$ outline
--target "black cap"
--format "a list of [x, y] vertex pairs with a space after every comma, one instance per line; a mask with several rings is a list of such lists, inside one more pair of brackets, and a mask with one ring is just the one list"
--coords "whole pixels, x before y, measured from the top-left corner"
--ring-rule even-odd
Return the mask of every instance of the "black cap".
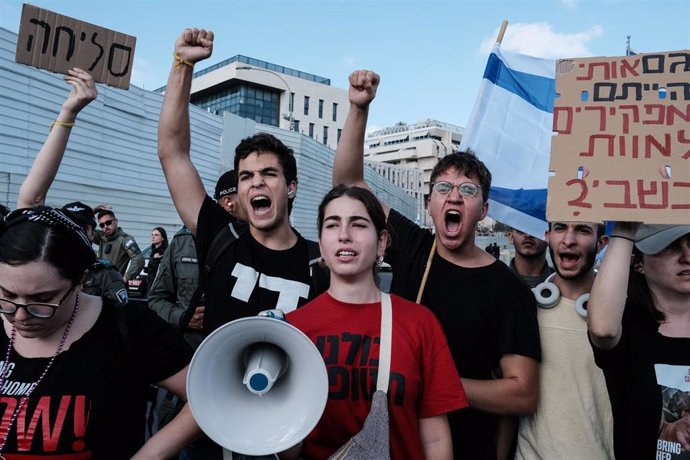
[[64, 205], [61, 209], [66, 212], [69, 217], [76, 221], [79, 225], [83, 226], [87, 225], [96, 228], [96, 221], [94, 217], [94, 213], [92, 208], [82, 202], [76, 201]]
[[221, 175], [216, 184], [214, 198], [217, 200], [222, 197], [228, 195], [236, 194], [238, 185], [237, 176], [234, 170], [230, 170]]

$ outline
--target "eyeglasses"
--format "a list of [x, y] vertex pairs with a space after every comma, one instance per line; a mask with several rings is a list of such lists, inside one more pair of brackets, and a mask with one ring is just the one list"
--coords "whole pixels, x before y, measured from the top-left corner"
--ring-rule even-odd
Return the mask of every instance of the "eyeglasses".
[[106, 226], [110, 226], [113, 222], [112, 218], [111, 220], [107, 220], [100, 223], [99, 224], [100, 228], [104, 228]]
[[454, 187], [457, 187], [459, 192], [462, 196], [470, 198], [476, 196], [479, 190], [479, 186], [471, 182], [466, 182], [458, 184], [454, 184], [450, 182], [446, 181], [440, 181], [432, 183], [432, 190], [440, 195], [445, 195], [450, 194]]
[[24, 303], [26, 304], [19, 303], [6, 299], [0, 298], [0, 313], [8, 315], [15, 314], [19, 308], [24, 308], [28, 314], [34, 317], [44, 319], [50, 318], [54, 315], [56, 311], [75, 288], [73, 284], [67, 292], [57, 304], [45, 303]]

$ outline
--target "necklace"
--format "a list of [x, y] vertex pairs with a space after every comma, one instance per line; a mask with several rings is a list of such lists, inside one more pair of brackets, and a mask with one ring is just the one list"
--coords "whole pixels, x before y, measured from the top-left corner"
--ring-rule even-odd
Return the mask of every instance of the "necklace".
[[[34, 390], [41, 382], [51, 367], [54, 361], [63, 348], [77, 313], [79, 306], [79, 291], [76, 296], [74, 309], [56, 350], [45, 368], [36, 382], [31, 385], [29, 390], [21, 399], [10, 420], [6, 430], [0, 442], [0, 460], [6, 460], [2, 453], [9, 435], [11, 429], [19, 413], [27, 404], [30, 396]], [[5, 355], [4, 368], [0, 373], [0, 389], [2, 389], [9, 373], [9, 360], [16, 336], [16, 330], [13, 325], [8, 347]]]

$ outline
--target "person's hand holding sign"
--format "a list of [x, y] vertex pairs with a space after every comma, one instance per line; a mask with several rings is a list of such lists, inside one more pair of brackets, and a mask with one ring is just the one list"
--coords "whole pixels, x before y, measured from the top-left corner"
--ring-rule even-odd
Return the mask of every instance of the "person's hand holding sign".
[[68, 70], [68, 74], [62, 78], [73, 87], [67, 98], [63, 104], [61, 112], [58, 119], [64, 122], [74, 122], [79, 112], [92, 101], [96, 99], [98, 92], [93, 77], [87, 72], [81, 69], [75, 68]]

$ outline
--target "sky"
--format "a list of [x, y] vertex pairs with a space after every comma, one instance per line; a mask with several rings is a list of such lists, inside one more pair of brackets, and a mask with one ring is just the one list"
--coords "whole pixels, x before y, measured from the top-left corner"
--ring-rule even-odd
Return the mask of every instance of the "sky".
[[[465, 127], [471, 113], [489, 52], [497, 37], [502, 21], [507, 20], [508, 26], [502, 48], [545, 58], [572, 58], [592, 56], [620, 56], [625, 54], [627, 36], [631, 35], [631, 48], [638, 53], [690, 49], [690, 0], [371, 0], [268, 1], [264, 0], [122, 0], [115, 2], [99, 2], [91, 0], [33, 0], [34, 5], [134, 36], [137, 40], [133, 69], [132, 84], [151, 90], [164, 85], [171, 65], [174, 41], [185, 27], [213, 29], [215, 36], [213, 57], [197, 65], [198, 70], [238, 54], [244, 55], [329, 78], [333, 87], [347, 88], [347, 76], [356, 69], [370, 69], [382, 76], [377, 96], [370, 109], [368, 131], [392, 126], [398, 122], [413, 123], [430, 118]], [[0, 0], [0, 27], [18, 33], [22, 1]]]

